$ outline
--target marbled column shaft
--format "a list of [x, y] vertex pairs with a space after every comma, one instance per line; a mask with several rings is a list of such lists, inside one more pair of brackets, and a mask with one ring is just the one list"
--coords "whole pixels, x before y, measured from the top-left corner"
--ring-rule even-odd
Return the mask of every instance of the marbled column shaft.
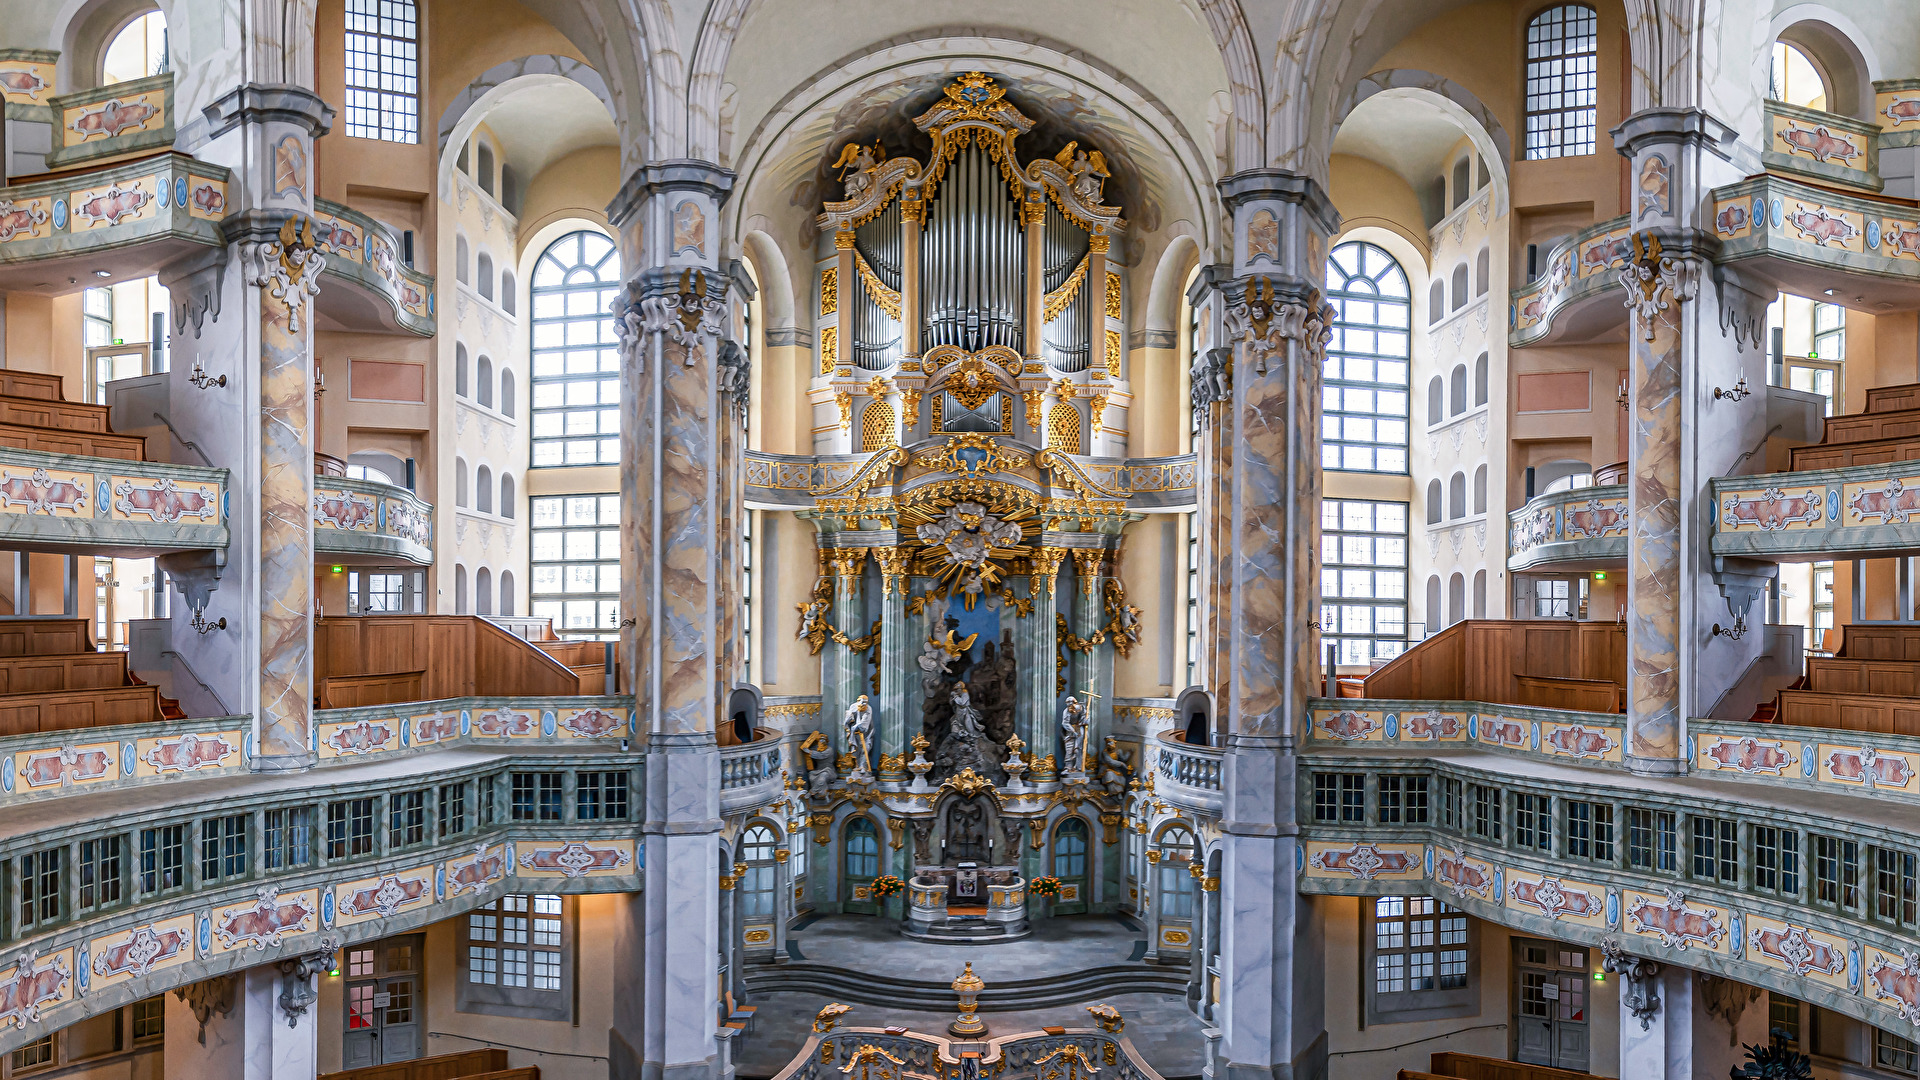
[[287, 305], [261, 292], [260, 400], [261, 452], [260, 611], [259, 755], [268, 759], [300, 759], [310, 754], [312, 695], [313, 484], [311, 312], [303, 312], [296, 333]]
[[1021, 705], [1016, 714], [1016, 728], [1030, 755], [1037, 759], [1058, 752], [1057, 716], [1060, 699], [1057, 689], [1056, 597], [1049, 578], [1029, 579], [1034, 610], [1027, 618], [1015, 620], [1016, 647], [1021, 661], [1016, 671], [1020, 689]]
[[1632, 319], [1630, 361], [1631, 412], [1629, 500], [1631, 525], [1628, 548], [1628, 755], [1635, 758], [1672, 761], [1680, 756], [1680, 648], [1682, 408], [1681, 389], [1681, 302], [1660, 280], [1657, 266], [1650, 285], [1667, 299], [1657, 310], [1637, 307]]
[[658, 528], [660, 586], [655, 601], [659, 614], [657, 730], [676, 734], [713, 730], [719, 672], [717, 650], [723, 596], [714, 579], [723, 513], [716, 451], [714, 371], [702, 357], [689, 366], [682, 346], [666, 346], [660, 381]]
[[[1102, 734], [1112, 730], [1113, 645], [1110, 639], [1076, 656], [1076, 677], [1068, 686], [1068, 693], [1079, 698], [1086, 711], [1087, 732], [1084, 759], [1078, 763], [1061, 762], [1061, 771], [1091, 771], [1084, 767], [1097, 760]], [[1082, 567], [1081, 587], [1075, 596], [1081, 637], [1093, 637], [1105, 623], [1104, 596], [1105, 574], [1098, 571], [1088, 575]]]
[[[879, 693], [874, 705], [876, 720], [877, 754], [884, 757], [911, 757], [909, 741], [920, 729], [919, 723], [909, 723], [908, 685], [918, 682], [919, 668], [915, 662], [916, 644], [910, 632], [906, 606], [910, 577], [883, 575], [882, 622], [879, 668]], [[902, 768], [889, 770], [877, 768], [882, 780], [909, 780], [911, 775]]]
[[[839, 753], [848, 753], [842, 722], [847, 710], [860, 695], [868, 692], [866, 654], [830, 640], [826, 646], [829, 661], [822, 686], [823, 706], [821, 722]], [[866, 607], [863, 574], [867, 553], [864, 548], [829, 549], [836, 595], [829, 621], [851, 639], [865, 637], [871, 628], [865, 620]]]

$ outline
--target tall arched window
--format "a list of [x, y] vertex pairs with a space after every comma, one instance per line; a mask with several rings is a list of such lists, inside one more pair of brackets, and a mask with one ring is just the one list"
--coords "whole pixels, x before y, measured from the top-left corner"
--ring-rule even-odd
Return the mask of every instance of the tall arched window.
[[1437, 478], [1430, 480], [1427, 490], [1426, 509], [1426, 520], [1428, 524], [1437, 524], [1442, 520], [1443, 506], [1443, 495], [1442, 482]]
[[509, 368], [502, 368], [499, 379], [499, 410], [502, 415], [510, 418], [515, 415], [515, 406], [516, 390], [513, 371]]
[[515, 579], [511, 570], [502, 570], [499, 581], [499, 615], [510, 617], [515, 615]]
[[1475, 288], [1474, 293], [1476, 297], [1486, 294], [1490, 286], [1490, 249], [1482, 248], [1476, 258], [1475, 271]]
[[1445, 403], [1445, 390], [1443, 377], [1435, 374], [1430, 381], [1428, 393], [1428, 422], [1430, 426], [1439, 424], [1446, 418]]
[[1085, 821], [1075, 816], [1063, 820], [1055, 833], [1053, 848], [1053, 875], [1063, 879], [1077, 879], [1086, 877], [1087, 867], [1088, 836]]
[[456, 343], [455, 357], [454, 390], [457, 397], [466, 397], [469, 393], [469, 362], [468, 355], [465, 345]]
[[495, 295], [494, 267], [492, 256], [487, 252], [482, 250], [477, 257], [476, 268], [477, 287], [482, 297], [491, 300]]
[[1828, 108], [1828, 95], [1825, 83], [1819, 70], [1800, 49], [1783, 41], [1774, 41], [1771, 52], [1769, 97], [1790, 104], [1823, 111]]
[[456, 458], [455, 467], [455, 507], [466, 507], [468, 503], [468, 466], [464, 458]]
[[455, 614], [468, 614], [468, 586], [467, 571], [464, 566], [456, 565], [454, 572]]
[[1476, 468], [1473, 483], [1473, 514], [1483, 514], [1487, 512], [1488, 504], [1488, 466], [1484, 462]]
[[1594, 8], [1579, 4], [1567, 4], [1545, 9], [1528, 24], [1525, 72], [1526, 92], [1526, 159], [1531, 160], [1595, 154], [1597, 66], [1597, 17]]
[[418, 141], [418, 75], [416, 10], [413, 0], [345, 0], [346, 60], [346, 132], [347, 136], [412, 144]]
[[748, 870], [740, 884], [743, 919], [770, 919], [775, 913], [776, 870], [775, 855], [776, 841], [772, 830], [764, 825], [755, 825], [747, 830], [742, 838], [740, 854]]
[[1489, 392], [1489, 353], [1483, 352], [1476, 359], [1474, 369], [1474, 392], [1473, 403], [1476, 407], [1487, 403]]
[[1335, 247], [1327, 263], [1327, 293], [1336, 310], [1333, 334], [1325, 360], [1323, 467], [1337, 470], [1406, 473], [1408, 459], [1410, 290], [1405, 273], [1385, 250], [1366, 242], [1348, 242]]
[[1466, 304], [1468, 297], [1468, 267], [1463, 261], [1455, 267], [1451, 275], [1452, 310], [1458, 310]]
[[1466, 411], [1467, 405], [1467, 372], [1464, 365], [1456, 365], [1450, 373], [1449, 391], [1450, 415], [1458, 415]]
[[499, 494], [498, 511], [502, 516], [510, 519], [516, 517], [516, 489], [515, 482], [511, 474], [502, 472], [499, 477]]
[[469, 244], [465, 236], [457, 236], [455, 258], [456, 280], [460, 283], [471, 283], [471, 257]]
[[1449, 604], [1448, 625], [1453, 625], [1466, 617], [1465, 604], [1465, 579], [1461, 573], [1455, 572], [1450, 577], [1448, 586]]
[[620, 286], [620, 260], [611, 240], [599, 233], [582, 231], [565, 235], [549, 246], [536, 263], [531, 286], [532, 400], [532, 465], [541, 466], [612, 464], [619, 462], [619, 363], [616, 332], [611, 308]]
[[1192, 917], [1195, 882], [1188, 868], [1198, 853], [1193, 833], [1182, 826], [1174, 825], [1161, 834], [1157, 846], [1160, 857], [1157, 864], [1159, 913], [1163, 917], [1187, 919]]
[[1448, 505], [1448, 519], [1458, 519], [1466, 516], [1466, 480], [1464, 472], [1455, 472], [1449, 482]]

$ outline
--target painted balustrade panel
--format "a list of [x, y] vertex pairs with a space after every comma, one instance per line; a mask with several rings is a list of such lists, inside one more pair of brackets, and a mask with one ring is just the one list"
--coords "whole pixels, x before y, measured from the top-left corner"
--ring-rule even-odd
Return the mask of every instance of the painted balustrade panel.
[[1629, 952], [1724, 975], [1799, 997], [1895, 1031], [1920, 1019], [1920, 958], [1895, 930], [1794, 902], [1725, 891], [1697, 881], [1630, 873], [1609, 865], [1587, 865], [1397, 825], [1368, 828], [1309, 826], [1295, 862], [1302, 893], [1372, 896], [1427, 892], [1476, 916], [1526, 932], [1594, 946], [1614, 938]]
[[1790, 172], [1820, 183], [1844, 185], [1878, 193], [1883, 185], [1878, 173], [1880, 125], [1840, 115], [1802, 107], [1775, 100], [1764, 102], [1764, 123], [1768, 141], [1762, 153], [1762, 163], [1770, 170]]
[[1537, 496], [1509, 514], [1509, 570], [1516, 572], [1547, 565], [1574, 564], [1583, 567], [1625, 565], [1630, 524], [1627, 490], [1623, 484], [1583, 488]]
[[49, 98], [47, 103], [52, 116], [52, 148], [45, 158], [49, 170], [72, 168], [89, 162], [170, 148], [175, 142], [174, 77], [170, 72]]
[[418, 565], [432, 564], [432, 506], [404, 487], [371, 481], [331, 476], [316, 476], [313, 499], [313, 532], [316, 552], [334, 555], [364, 555], [405, 559]]
[[813, 1033], [775, 1080], [835, 1080], [850, 1074], [858, 1080], [906, 1080], [910, 1077], [958, 1077], [967, 1072], [959, 1056], [963, 1049], [979, 1052], [979, 1076], [1046, 1077], [1056, 1080], [1088, 1080], [1096, 1074], [1105, 1080], [1161, 1080], [1160, 1075], [1148, 1065], [1125, 1032], [1125, 1018], [1106, 1005], [1087, 1007], [1098, 1028], [1052, 1028], [971, 1040], [947, 1038], [898, 1028], [838, 1027], [837, 1019], [848, 1007], [834, 1004], [817, 1016]]
[[0, 48], [0, 103], [13, 107], [6, 111], [17, 118], [33, 115], [34, 110], [47, 108], [53, 98], [59, 53], [52, 50], [25, 48]]
[[0, 1052], [6, 1052], [85, 1017], [209, 977], [317, 948], [323, 936], [350, 945], [425, 926], [491, 902], [506, 892], [619, 893], [640, 889], [641, 852], [635, 821], [535, 826], [529, 823], [478, 829], [434, 847], [342, 869], [309, 865], [265, 880], [257, 878], [148, 903], [16, 941], [0, 951]]
[[1784, 177], [1762, 176], [1713, 190], [1713, 232], [1722, 243], [1720, 262], [1766, 256], [1872, 275], [1894, 281], [1920, 281], [1920, 211], [1904, 201], [1878, 199], [1811, 186]]
[[[748, 451], [745, 463], [746, 494], [752, 506], [767, 508], [813, 506], [816, 498], [842, 500], [859, 498], [871, 488], [889, 485], [892, 467], [901, 463], [888, 449], [867, 454], [818, 457]], [[1198, 467], [1195, 455], [1129, 459], [1053, 454], [1042, 464], [1054, 471], [1056, 484], [1084, 499], [1125, 500], [1130, 508], [1146, 510], [1177, 510], [1191, 508], [1197, 500]]]
[[344, 280], [378, 297], [390, 307], [399, 328], [424, 336], [431, 336], [435, 331], [436, 303], [433, 277], [404, 264], [400, 241], [388, 226], [359, 211], [327, 199], [314, 200], [315, 240], [326, 260], [323, 273]]
[[113, 727], [89, 728], [0, 737], [0, 807], [27, 800], [248, 771], [253, 750], [250, 717], [221, 717]]
[[1801, 561], [1864, 554], [1920, 551], [1920, 462], [1906, 461], [1844, 468], [1720, 478], [1711, 481], [1715, 509], [1712, 551], [1715, 556], [1741, 556]]
[[321, 764], [422, 751], [452, 745], [570, 745], [632, 738], [632, 698], [583, 696], [570, 698], [470, 698], [341, 709], [315, 710], [313, 746]]
[[1550, 335], [1557, 314], [1564, 308], [1620, 287], [1616, 272], [1627, 265], [1631, 254], [1631, 219], [1627, 215], [1594, 225], [1555, 245], [1545, 256], [1543, 271], [1537, 279], [1513, 291], [1510, 306], [1510, 346], [1520, 347], [1540, 341]]
[[1920, 802], [1920, 737], [1881, 733], [1714, 720], [1690, 720], [1688, 753], [1697, 774], [1714, 778], [1778, 786], [1791, 786], [1906, 802]]
[[228, 212], [230, 172], [176, 153], [51, 180], [0, 188], [0, 265], [108, 249], [172, 237], [215, 247], [224, 242], [218, 225]]
[[1415, 701], [1365, 698], [1357, 699], [1315, 699], [1311, 701], [1310, 751], [1333, 746], [1426, 745], [1495, 750], [1504, 753], [1618, 769], [1623, 768], [1624, 717], [1614, 713], [1598, 713], [1462, 701]]
[[0, 541], [9, 546], [68, 544], [118, 553], [154, 553], [227, 547], [227, 469], [77, 456], [0, 447]]

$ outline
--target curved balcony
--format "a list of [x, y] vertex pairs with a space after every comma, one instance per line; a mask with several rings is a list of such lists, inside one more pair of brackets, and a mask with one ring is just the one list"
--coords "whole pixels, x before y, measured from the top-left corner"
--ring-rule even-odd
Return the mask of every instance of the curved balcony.
[[1223, 811], [1224, 749], [1188, 744], [1179, 730], [1170, 730], [1156, 735], [1153, 749], [1155, 792], [1173, 805], [1201, 814], [1218, 815]]
[[1509, 343], [1512, 348], [1547, 343], [1592, 341], [1602, 333], [1624, 323], [1626, 314], [1616, 294], [1621, 288], [1616, 272], [1630, 261], [1631, 216], [1623, 216], [1593, 225], [1554, 246], [1547, 254], [1543, 276], [1511, 293]]
[[0, 447], [0, 539], [7, 547], [141, 558], [173, 552], [226, 548], [228, 542], [226, 469], [72, 455]]
[[1765, 288], [1821, 297], [1838, 285], [1835, 274], [1845, 274], [1844, 293], [1857, 298], [1855, 305], [1870, 311], [1882, 305], [1910, 305], [1913, 286], [1920, 281], [1920, 212], [1909, 201], [1843, 192], [1778, 176], [1762, 175], [1713, 191], [1713, 232], [1722, 245], [1716, 262], [1752, 265], [1769, 284]]
[[1547, 568], [1576, 571], [1623, 569], [1626, 565], [1629, 525], [1627, 487], [1623, 484], [1580, 488], [1537, 496], [1509, 515], [1509, 571], [1516, 572]]
[[315, 552], [335, 562], [350, 564], [379, 564], [402, 560], [421, 566], [432, 565], [432, 506], [405, 488], [378, 482], [324, 474], [315, 476], [313, 504], [313, 532]]
[[155, 156], [0, 189], [0, 291], [57, 295], [70, 289], [67, 277], [91, 279], [100, 271], [119, 281], [151, 275], [162, 265], [197, 251], [214, 251], [225, 243], [220, 226], [229, 208], [229, 171], [175, 152]]
[[[1715, 511], [1711, 551], [1715, 557], [1742, 557], [1772, 561], [1814, 561], [1826, 559], [1920, 554], [1920, 462], [1907, 460], [1882, 464], [1717, 478], [1710, 482]], [[1807, 449], [1845, 449], [1849, 444], [1842, 445]]]
[[767, 728], [758, 728], [753, 742], [719, 748], [721, 783], [721, 810], [727, 813], [746, 811], [778, 800], [784, 790], [782, 773], [783, 747], [779, 733]]
[[1878, 193], [1884, 185], [1878, 173], [1880, 125], [1842, 115], [1793, 105], [1770, 98], [1764, 102], [1764, 126], [1769, 138], [1761, 156], [1767, 170], [1795, 173], [1822, 184], [1848, 186]]
[[322, 289], [317, 300], [319, 312], [348, 329], [403, 331], [430, 337], [435, 331], [436, 304], [433, 278], [401, 263], [401, 245], [388, 226], [359, 211], [322, 199], [314, 200], [315, 239], [326, 258], [323, 275], [354, 287], [346, 289]]
[[[1198, 495], [1198, 462], [1195, 454], [1127, 459], [1051, 454], [1041, 464], [1053, 473], [1054, 481], [1061, 489], [1089, 499], [1125, 501], [1130, 510], [1174, 512], [1194, 509]], [[877, 459], [888, 454], [886, 450], [856, 455], [788, 455], [749, 450], [745, 464], [747, 504], [754, 509], [811, 508], [817, 499], [856, 500], [871, 487], [884, 486], [890, 479], [885, 470], [902, 462]], [[969, 469], [967, 450], [960, 451], [960, 464]]]

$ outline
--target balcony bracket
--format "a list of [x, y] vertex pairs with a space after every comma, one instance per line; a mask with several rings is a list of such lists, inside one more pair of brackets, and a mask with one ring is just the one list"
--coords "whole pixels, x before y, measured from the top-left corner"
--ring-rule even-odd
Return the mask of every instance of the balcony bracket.
[[1754, 603], [1765, 591], [1769, 583], [1778, 577], [1778, 564], [1733, 556], [1714, 556], [1712, 574], [1721, 594], [1727, 601], [1729, 613], [1735, 617], [1736, 624], [1742, 622]]

